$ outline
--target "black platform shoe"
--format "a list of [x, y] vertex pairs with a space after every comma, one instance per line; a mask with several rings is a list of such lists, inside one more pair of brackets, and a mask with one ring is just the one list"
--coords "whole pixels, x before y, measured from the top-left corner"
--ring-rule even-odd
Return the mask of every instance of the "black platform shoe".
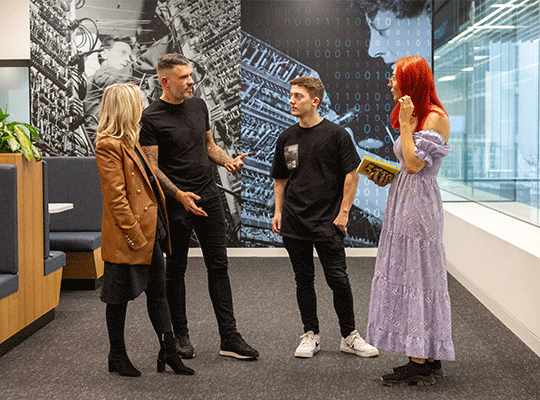
[[[432, 361], [427, 360], [426, 363], [430, 368], [433, 375], [436, 379], [440, 379], [445, 377], [446, 375], [442, 368], [442, 363], [440, 360], [436, 360]], [[405, 365], [393, 368], [392, 373], [396, 373], [408, 367], [408, 364]], [[411, 360], [411, 357], [409, 357], [409, 360]]]
[[411, 360], [409, 363], [404, 366], [395, 368], [397, 371], [390, 374], [384, 375], [381, 379], [384, 385], [391, 386], [405, 386], [409, 385], [426, 386], [435, 384], [436, 380], [432, 373], [430, 368], [427, 363], [421, 364], [416, 363]]
[[176, 341], [172, 332], [166, 332], [160, 336], [160, 344], [161, 348], [157, 360], [157, 372], [161, 373], [165, 372], [165, 365], [168, 365], [176, 374], [187, 375], [192, 375], [196, 372], [194, 370], [184, 365], [176, 349]]

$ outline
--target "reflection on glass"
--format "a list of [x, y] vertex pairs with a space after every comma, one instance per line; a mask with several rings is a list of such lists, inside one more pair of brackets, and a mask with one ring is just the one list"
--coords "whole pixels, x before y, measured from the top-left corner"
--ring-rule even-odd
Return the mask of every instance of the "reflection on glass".
[[0, 67], [0, 107], [5, 112], [12, 115], [8, 118], [8, 122], [16, 120], [17, 121], [28, 123], [30, 122], [29, 87], [29, 76], [28, 67]]
[[452, 132], [451, 141], [452, 151], [443, 164], [441, 171], [441, 188], [465, 200], [476, 201], [527, 222], [539, 225], [539, 175], [540, 171], [538, 103], [539, 97], [539, 34], [540, 0], [502, 2], [491, 0], [481, 2], [461, 1], [449, 1], [434, 12], [434, 71], [438, 94], [450, 115]]

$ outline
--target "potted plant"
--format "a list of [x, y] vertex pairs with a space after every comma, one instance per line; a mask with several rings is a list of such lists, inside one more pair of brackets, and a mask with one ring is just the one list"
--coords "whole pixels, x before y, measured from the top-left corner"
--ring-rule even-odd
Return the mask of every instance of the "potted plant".
[[[42, 158], [41, 154], [31, 141], [30, 137], [37, 141], [39, 140], [39, 135], [34, 127], [26, 123], [14, 121], [9, 123], [6, 121], [10, 114], [4, 113], [0, 107], [0, 153], [22, 153], [25, 158], [29, 160], [33, 158], [39, 162]], [[26, 131], [23, 127], [27, 129], [28, 133]]]

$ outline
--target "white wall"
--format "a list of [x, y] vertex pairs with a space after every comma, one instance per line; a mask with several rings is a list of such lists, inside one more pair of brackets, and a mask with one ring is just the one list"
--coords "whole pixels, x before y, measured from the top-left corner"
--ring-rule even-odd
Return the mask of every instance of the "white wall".
[[30, 60], [30, 32], [29, 9], [29, 0], [0, 0], [0, 9], [3, 17], [0, 23], [0, 60]]
[[540, 356], [540, 228], [524, 223], [493, 210], [474, 203], [444, 203], [445, 215], [444, 239], [448, 263], [448, 271], [490, 310], [496, 316], [526, 344]]

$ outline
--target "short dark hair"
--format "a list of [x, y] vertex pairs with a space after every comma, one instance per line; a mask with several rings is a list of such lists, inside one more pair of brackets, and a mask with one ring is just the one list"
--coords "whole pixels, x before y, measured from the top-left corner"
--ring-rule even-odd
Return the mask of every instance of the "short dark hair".
[[158, 72], [164, 70], [173, 69], [177, 65], [189, 65], [189, 59], [185, 56], [181, 54], [177, 53], [169, 53], [162, 56], [158, 59], [157, 70]]
[[291, 86], [293, 85], [303, 87], [309, 94], [311, 98], [318, 97], [322, 103], [324, 92], [324, 86], [322, 82], [318, 79], [314, 77], [302, 76], [303, 77], [298, 77], [290, 81]]
[[425, 11], [431, 10], [431, 0], [355, 0], [356, 4], [361, 8], [362, 12], [368, 15], [380, 11], [387, 11], [391, 12], [399, 19], [417, 17]]
[[131, 48], [133, 43], [131, 38], [127, 37], [109, 36], [107, 36], [102, 39], [102, 42], [101, 47], [104, 48], [109, 49], [113, 47], [115, 43], [120, 42], [128, 44]]

